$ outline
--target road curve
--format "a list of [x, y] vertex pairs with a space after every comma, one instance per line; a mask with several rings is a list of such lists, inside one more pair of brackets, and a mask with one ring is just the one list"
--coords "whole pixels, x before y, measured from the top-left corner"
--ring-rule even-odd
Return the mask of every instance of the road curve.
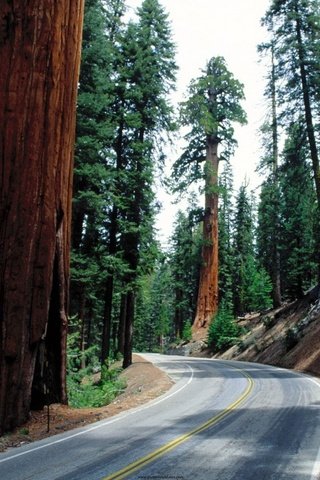
[[144, 406], [123, 413], [109, 419], [0, 454], [0, 480], [113, 480], [126, 478], [135, 479], [226, 480], [320, 480], [320, 384], [313, 378], [289, 371], [256, 364], [151, 354], [145, 354], [145, 358], [151, 361], [168, 373], [177, 382], [168, 393]]

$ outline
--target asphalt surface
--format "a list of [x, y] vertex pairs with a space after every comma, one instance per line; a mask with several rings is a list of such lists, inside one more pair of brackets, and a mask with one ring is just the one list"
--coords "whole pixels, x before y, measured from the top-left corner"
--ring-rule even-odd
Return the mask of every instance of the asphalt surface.
[[123, 413], [109, 419], [0, 454], [0, 480], [106, 480], [128, 478], [132, 479], [225, 480], [320, 480], [320, 383], [313, 378], [293, 372], [264, 365], [151, 354], [144, 357], [166, 371], [177, 382], [168, 393], [144, 406]]

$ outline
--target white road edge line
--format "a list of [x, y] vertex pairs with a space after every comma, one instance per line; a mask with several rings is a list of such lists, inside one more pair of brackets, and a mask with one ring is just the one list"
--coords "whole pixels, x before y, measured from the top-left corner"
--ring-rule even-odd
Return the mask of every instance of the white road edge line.
[[[320, 476], [320, 448], [319, 448], [317, 457], [315, 461], [311, 476], [310, 480], [319, 480]], [[315, 384], [320, 388], [320, 383], [318, 380], [308, 377], [309, 381]]]
[[16, 458], [51, 446], [57, 444], [67, 441], [71, 439], [88, 433], [89, 432], [102, 428], [107, 425], [114, 423], [123, 419], [129, 416], [157, 405], [166, 400], [181, 392], [185, 388], [193, 381], [194, 375], [194, 371], [190, 365], [186, 363], [186, 365], [191, 373], [189, 378], [187, 382], [181, 387], [175, 391], [170, 394], [166, 395], [155, 401], [150, 402], [144, 406], [132, 409], [128, 413], [118, 416], [118, 417], [86, 429], [58, 440], [53, 441], [44, 445], [39, 446], [23, 452], [18, 453], [6, 458], [0, 459], [0, 463], [12, 460]]
[[[320, 446], [318, 452], [313, 468], [311, 475], [310, 480], [319, 480], [320, 478]], [[317, 386], [319, 389], [320, 387], [320, 380], [313, 378], [309, 375], [304, 373], [292, 371], [293, 374], [296, 374], [301, 377], [311, 382]], [[281, 370], [287, 371], [287, 369], [278, 367], [280, 371]]]

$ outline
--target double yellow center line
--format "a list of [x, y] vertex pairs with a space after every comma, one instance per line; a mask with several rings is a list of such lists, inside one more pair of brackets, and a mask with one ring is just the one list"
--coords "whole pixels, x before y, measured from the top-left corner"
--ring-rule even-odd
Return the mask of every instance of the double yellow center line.
[[102, 479], [103, 480], [121, 480], [126, 478], [138, 470], [144, 467], [188, 440], [195, 435], [211, 427], [216, 424], [227, 416], [246, 400], [253, 388], [254, 382], [251, 376], [243, 370], [237, 369], [247, 378], [248, 382], [246, 389], [238, 399], [226, 407], [226, 408], [203, 424], [187, 433], [169, 442], [145, 456], [132, 463], [120, 470]]

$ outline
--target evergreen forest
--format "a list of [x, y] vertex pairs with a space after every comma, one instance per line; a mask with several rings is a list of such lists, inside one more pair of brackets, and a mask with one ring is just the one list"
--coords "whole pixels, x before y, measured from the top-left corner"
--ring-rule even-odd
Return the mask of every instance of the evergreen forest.
[[[83, 352], [94, 346], [101, 361], [124, 357], [124, 367], [130, 364], [132, 351], [164, 351], [170, 344], [191, 338], [192, 326], [210, 324], [220, 308], [230, 318], [266, 309], [302, 295], [318, 282], [319, 260], [319, 122], [319, 4], [314, 1], [273, 1], [261, 22], [268, 33], [268, 42], [258, 46], [258, 53], [268, 66], [265, 96], [267, 108], [264, 122], [261, 126], [261, 156], [256, 160], [261, 179], [261, 188], [258, 193], [250, 191], [247, 181], [235, 192], [230, 158], [235, 150], [234, 123], [246, 123], [246, 115], [241, 106], [245, 87], [232, 75], [223, 57], [212, 58], [197, 78], [191, 80], [185, 101], [176, 110], [169, 93], [175, 88], [175, 52], [169, 18], [158, 0], [142, 1], [135, 20], [125, 21], [126, 2], [91, 0], [86, 3], [82, 61], [78, 102], [74, 197], [73, 202], [71, 298], [71, 331], [79, 335], [79, 347]], [[157, 240], [155, 222], [158, 207], [155, 195], [155, 183], [160, 178], [173, 195], [189, 195], [189, 207], [177, 213], [168, 247], [164, 252]], [[166, 143], [176, 139], [182, 126], [185, 132], [185, 149], [173, 165], [171, 178], [164, 178]], [[201, 196], [196, 199], [188, 188], [196, 183]]]
[[[250, 312], [263, 311], [301, 297], [320, 281], [320, 123], [320, 8], [318, 0], [272, 0], [261, 21], [267, 41], [257, 46], [257, 57], [266, 64], [265, 117], [260, 127], [261, 149], [256, 165], [261, 187], [252, 191], [247, 180], [235, 189], [231, 160], [237, 147], [234, 126], [247, 124], [247, 115], [243, 108], [246, 87], [233, 75], [223, 56], [212, 57], [195, 78], [191, 79], [183, 102], [176, 106], [172, 101], [178, 68], [170, 18], [159, 0], [142, 0], [133, 17], [128, 14], [126, 0], [86, 0], [85, 5], [76, 113], [70, 256], [70, 282], [66, 283], [65, 298], [52, 286], [51, 298], [68, 303], [68, 339], [50, 350], [42, 327], [34, 328], [35, 341], [28, 340], [36, 357], [31, 392], [19, 419], [0, 423], [5, 430], [22, 421], [30, 405], [42, 405], [49, 400], [39, 393], [44, 384], [50, 384], [50, 402], [71, 400], [81, 406], [75, 392], [85, 372], [101, 369], [104, 385], [103, 399], [95, 398], [91, 404], [99, 405], [122, 388], [109, 368], [115, 360], [121, 360], [123, 369], [131, 365], [133, 351], [162, 352], [199, 334], [214, 352], [236, 343], [240, 332], [235, 320]], [[175, 199], [185, 196], [188, 206], [177, 211], [166, 249], [159, 242], [156, 222], [161, 206], [157, 198], [159, 184]], [[63, 275], [57, 254], [52, 261], [53, 277], [61, 285]], [[182, 136], [185, 145], [177, 159], [167, 152]], [[59, 369], [68, 372], [67, 391], [58, 385]], [[43, 351], [49, 366], [47, 380], [42, 374]], [[48, 329], [48, 335], [61, 340], [64, 332]], [[56, 200], [57, 222], [66, 218]], [[58, 350], [61, 356], [60, 364], [51, 367]], [[3, 358], [15, 359], [15, 353], [8, 352]], [[56, 313], [50, 306], [48, 316], [53, 318]], [[2, 290], [0, 300], [6, 298]]]

